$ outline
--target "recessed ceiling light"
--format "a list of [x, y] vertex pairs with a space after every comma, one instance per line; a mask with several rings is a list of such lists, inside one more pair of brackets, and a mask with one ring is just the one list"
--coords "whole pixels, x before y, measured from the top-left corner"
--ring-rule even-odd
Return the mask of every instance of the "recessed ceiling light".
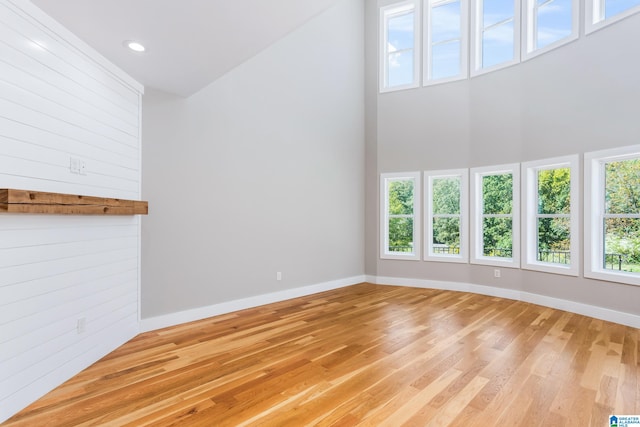
[[125, 40], [123, 44], [128, 48], [133, 51], [138, 52], [143, 52], [146, 50], [145, 46], [138, 42], [129, 40]]

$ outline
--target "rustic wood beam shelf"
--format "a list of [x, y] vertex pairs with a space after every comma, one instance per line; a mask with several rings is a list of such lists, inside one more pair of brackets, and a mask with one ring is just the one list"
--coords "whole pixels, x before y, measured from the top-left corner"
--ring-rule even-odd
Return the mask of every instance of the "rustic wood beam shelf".
[[58, 214], [81, 215], [148, 215], [148, 202], [88, 196], [12, 189], [0, 189], [0, 212], [20, 213]]

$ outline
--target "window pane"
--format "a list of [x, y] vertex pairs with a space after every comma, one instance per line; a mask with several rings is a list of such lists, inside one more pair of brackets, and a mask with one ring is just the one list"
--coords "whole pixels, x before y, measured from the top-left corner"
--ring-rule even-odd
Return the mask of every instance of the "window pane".
[[387, 25], [388, 25], [387, 32], [388, 51], [391, 52], [398, 50], [409, 49], [413, 49], [414, 45], [414, 12], [410, 12], [399, 15], [392, 16], [388, 18]]
[[605, 166], [605, 212], [615, 214], [636, 214], [640, 213], [640, 159], [627, 160], [607, 163]]
[[538, 248], [537, 261], [562, 264], [570, 264], [570, 218], [538, 218], [537, 230], [538, 238]]
[[483, 218], [483, 255], [485, 256], [507, 258], [512, 258], [512, 220], [509, 218]]
[[387, 86], [391, 87], [412, 84], [414, 81], [414, 55], [412, 50], [405, 51], [390, 53], [388, 57], [388, 77]]
[[511, 61], [514, 56], [514, 31], [513, 20], [506, 23], [484, 31], [482, 37], [482, 67], [487, 68], [505, 62]]
[[436, 45], [432, 47], [431, 79], [436, 80], [449, 77], [454, 77], [460, 75], [461, 53], [460, 41], [454, 41]]
[[461, 36], [461, 11], [460, 2], [459, 1], [437, 6], [432, 8], [431, 13], [431, 42], [434, 43], [455, 39], [459, 39]]
[[413, 218], [389, 218], [389, 246], [388, 250], [391, 252], [413, 252]]
[[634, 7], [640, 5], [640, 0], [605, 0], [605, 19], [614, 16], [618, 14]]
[[433, 214], [460, 214], [460, 177], [448, 177], [446, 178], [437, 178], [433, 180], [432, 186]]
[[460, 250], [460, 218], [433, 218], [433, 254], [459, 254]]
[[570, 214], [570, 193], [571, 189], [570, 172], [570, 168], [560, 168], [551, 170], [542, 170], [538, 172], [538, 213], [545, 214]]
[[413, 180], [395, 180], [389, 182], [388, 186], [389, 214], [394, 215], [413, 215], [414, 199], [414, 184]]
[[513, 177], [511, 173], [506, 174], [492, 175], [483, 176], [482, 180], [483, 192], [483, 213], [488, 214], [509, 214], [512, 212], [513, 192]]
[[484, 0], [482, 4], [483, 6], [483, 23], [482, 28], [486, 28], [492, 25], [514, 16], [514, 0]]
[[640, 219], [634, 218], [609, 218], [604, 220], [604, 231], [605, 243], [603, 265], [604, 268], [610, 270], [632, 272], [640, 272]]
[[572, 30], [572, 0], [554, 0], [539, 7], [537, 15], [536, 47], [541, 48], [569, 36]]

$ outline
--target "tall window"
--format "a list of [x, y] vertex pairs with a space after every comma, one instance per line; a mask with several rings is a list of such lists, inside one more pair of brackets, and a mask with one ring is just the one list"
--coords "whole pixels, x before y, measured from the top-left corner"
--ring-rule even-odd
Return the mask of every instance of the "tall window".
[[507, 165], [472, 169], [473, 182], [472, 191], [472, 262], [482, 264], [519, 268], [519, 164]]
[[577, 275], [579, 259], [578, 206], [579, 201], [578, 156], [568, 157], [523, 163], [524, 177], [523, 187], [525, 191], [523, 219], [526, 228], [523, 237], [524, 259], [523, 268], [564, 274]]
[[426, 191], [425, 204], [426, 208], [425, 231], [425, 260], [457, 262], [468, 262], [468, 173], [467, 169], [456, 170], [425, 172], [424, 182]]
[[585, 247], [585, 276], [607, 280], [611, 280], [640, 285], [640, 146], [631, 146], [618, 149], [601, 151], [585, 154]]
[[523, 54], [525, 58], [531, 57], [578, 38], [578, 10], [579, 4], [577, 0], [526, 0], [525, 5], [525, 12], [523, 22], [526, 45]]
[[586, 23], [585, 32], [589, 33], [633, 14], [640, 12], [640, 0], [586, 0], [586, 11], [585, 15]]
[[468, 0], [427, 0], [425, 8], [425, 25], [426, 49], [427, 53], [425, 57], [425, 84], [455, 80], [467, 77], [468, 39]]
[[402, 174], [381, 174], [381, 205], [382, 209], [381, 216], [381, 258], [397, 259], [420, 260], [420, 208], [419, 197], [421, 189], [420, 180], [420, 172], [411, 172]]
[[503, 67], [516, 63], [520, 60], [520, 0], [478, 0], [473, 3], [475, 10], [473, 23], [475, 28], [474, 34], [473, 65], [472, 71], [477, 74], [487, 70]]
[[381, 49], [380, 58], [380, 92], [398, 89], [417, 87], [419, 83], [420, 34], [419, 19], [419, 2], [413, 1], [406, 1], [388, 6], [380, 9], [380, 32], [381, 40], [380, 45]]

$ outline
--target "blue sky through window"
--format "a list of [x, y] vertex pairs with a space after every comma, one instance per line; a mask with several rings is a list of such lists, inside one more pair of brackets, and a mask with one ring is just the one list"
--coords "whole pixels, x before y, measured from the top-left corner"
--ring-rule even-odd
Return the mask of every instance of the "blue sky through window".
[[511, 61], [514, 57], [514, 24], [512, 20], [496, 26], [484, 31], [482, 38], [482, 67], [486, 68], [506, 62]]
[[430, 76], [431, 80], [435, 80], [458, 76], [461, 71], [461, 5], [460, 0], [435, 6], [431, 10], [431, 53]]
[[461, 60], [460, 55], [461, 51], [460, 45], [460, 41], [451, 41], [433, 46], [432, 54], [431, 77], [434, 80], [445, 78], [458, 76], [460, 73], [460, 66]]
[[483, 0], [483, 28], [486, 28], [497, 23], [509, 18], [513, 18], [514, 14], [514, 0]]
[[387, 49], [388, 55], [387, 86], [390, 87], [406, 85], [413, 83], [414, 79], [414, 12], [410, 11], [404, 13], [390, 16], [387, 21]]
[[482, 3], [483, 7], [482, 14], [482, 68], [486, 68], [513, 60], [514, 56], [514, 0], [484, 0]]
[[605, 6], [604, 17], [605, 19], [616, 15], [634, 7], [640, 5], [640, 0], [605, 0]]
[[548, 45], [571, 35], [572, 31], [572, 0], [538, 0], [537, 23], [537, 27], [535, 35], [536, 48], [542, 48]]
[[433, 7], [431, 13], [431, 19], [432, 43], [436, 43], [447, 40], [455, 39], [459, 39], [461, 35], [461, 16], [460, 1], [449, 3]]

